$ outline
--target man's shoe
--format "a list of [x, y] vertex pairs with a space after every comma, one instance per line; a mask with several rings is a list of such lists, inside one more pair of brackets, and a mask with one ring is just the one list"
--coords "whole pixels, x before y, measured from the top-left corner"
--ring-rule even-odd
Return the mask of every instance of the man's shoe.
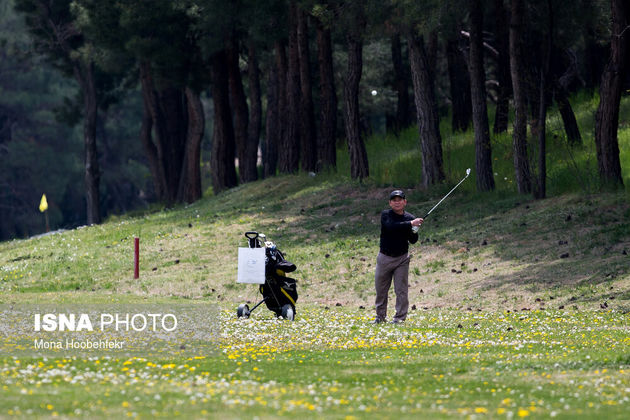
[[390, 322], [393, 324], [401, 324], [405, 321], [404, 320], [398, 319], [394, 319]]
[[376, 317], [372, 322], [371, 320], [371, 324], [380, 324], [385, 322], [385, 320], [384, 318]]

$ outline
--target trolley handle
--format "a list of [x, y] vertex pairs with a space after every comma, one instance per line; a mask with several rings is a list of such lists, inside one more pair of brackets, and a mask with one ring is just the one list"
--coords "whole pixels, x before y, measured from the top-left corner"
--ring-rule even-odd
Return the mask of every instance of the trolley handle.
[[249, 240], [248, 241], [249, 248], [260, 248], [260, 244], [259, 246], [257, 239], [259, 238], [259, 236], [258, 232], [254, 231], [249, 231], [245, 233], [245, 237]]

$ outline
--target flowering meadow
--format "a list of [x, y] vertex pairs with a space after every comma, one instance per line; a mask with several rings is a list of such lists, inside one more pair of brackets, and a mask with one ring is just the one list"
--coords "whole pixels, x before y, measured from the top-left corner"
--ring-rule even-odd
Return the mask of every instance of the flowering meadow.
[[170, 360], [138, 357], [87, 357], [33, 358], [1, 357], [0, 362], [0, 417], [158, 418], [163, 417], [210, 418], [398, 418], [405, 415], [411, 418], [626, 418], [630, 408], [630, 315], [619, 311], [508, 311], [414, 310], [403, 325], [385, 324], [371, 325], [372, 312], [366, 308], [299, 306], [295, 322], [278, 319], [261, 307], [248, 319], [237, 319], [234, 309], [224, 307], [219, 313], [220, 335], [215, 353]]

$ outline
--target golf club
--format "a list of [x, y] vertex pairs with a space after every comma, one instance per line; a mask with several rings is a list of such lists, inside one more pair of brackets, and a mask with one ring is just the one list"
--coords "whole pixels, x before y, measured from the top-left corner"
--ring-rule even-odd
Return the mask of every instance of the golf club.
[[444, 201], [455, 189], [467, 179], [470, 174], [471, 170], [469, 167], [466, 171], [466, 174], [464, 178], [454, 187], [432, 208], [429, 211], [424, 217], [423, 219], [425, 219]]

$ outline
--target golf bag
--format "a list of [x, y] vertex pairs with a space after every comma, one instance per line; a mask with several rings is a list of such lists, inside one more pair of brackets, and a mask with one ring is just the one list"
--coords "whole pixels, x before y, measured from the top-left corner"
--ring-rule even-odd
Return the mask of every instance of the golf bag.
[[237, 310], [237, 317], [249, 317], [251, 313], [260, 305], [264, 302], [268, 309], [283, 318], [293, 320], [296, 312], [296, 302], [298, 298], [297, 289], [297, 281], [285, 275], [296, 270], [296, 266], [285, 259], [283, 253], [278, 249], [274, 243], [270, 241], [266, 241], [266, 236], [257, 232], [245, 232], [248, 242], [249, 248], [265, 248], [265, 282], [259, 286], [259, 291], [264, 299], [250, 309], [247, 304], [240, 304]]

